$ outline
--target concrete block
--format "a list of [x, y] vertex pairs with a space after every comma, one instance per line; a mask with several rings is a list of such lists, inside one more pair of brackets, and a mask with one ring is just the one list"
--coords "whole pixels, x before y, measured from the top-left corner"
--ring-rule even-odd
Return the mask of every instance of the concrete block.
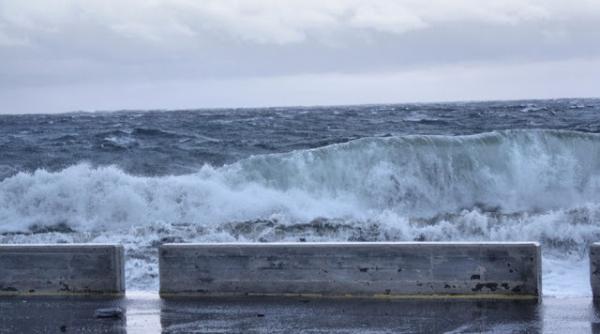
[[159, 251], [160, 281], [160, 293], [162, 297], [275, 295], [280, 296], [419, 298], [473, 297], [482, 298], [538, 298], [541, 290], [541, 265], [539, 244], [535, 243], [496, 243], [372, 242], [354, 243], [214, 243], [192, 244], [163, 244]]
[[593, 243], [590, 247], [589, 258], [590, 256], [590, 281], [593, 295], [594, 299], [600, 299], [600, 243]]
[[124, 265], [124, 254], [123, 247], [119, 245], [103, 244], [62, 244], [38, 245], [0, 245], [0, 295], [61, 295], [98, 294], [121, 295], [125, 290]]

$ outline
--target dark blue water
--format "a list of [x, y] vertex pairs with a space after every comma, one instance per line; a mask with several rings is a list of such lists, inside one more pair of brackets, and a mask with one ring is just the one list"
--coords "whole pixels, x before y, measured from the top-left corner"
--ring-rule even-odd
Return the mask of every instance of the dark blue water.
[[558, 100], [390, 105], [290, 108], [101, 112], [52, 115], [0, 115], [0, 179], [20, 171], [33, 171], [40, 168], [56, 171], [80, 162], [87, 162], [93, 165], [117, 165], [129, 173], [140, 175], [159, 175], [191, 173], [205, 164], [216, 166], [232, 163], [252, 155], [286, 152], [345, 142], [365, 137], [383, 137], [413, 134], [448, 135], [463, 135], [508, 129], [557, 129], [600, 133], [600, 100]]

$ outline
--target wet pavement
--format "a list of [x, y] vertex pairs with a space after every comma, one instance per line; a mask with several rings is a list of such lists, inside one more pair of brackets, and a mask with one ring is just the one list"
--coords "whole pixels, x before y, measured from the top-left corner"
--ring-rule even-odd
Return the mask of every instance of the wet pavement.
[[[418, 300], [381, 300], [341, 299], [334, 300], [289, 298], [285, 299], [269, 298], [170, 300], [160, 300], [157, 295], [143, 294], [130, 294], [121, 299], [34, 297], [0, 297], [0, 333], [344, 333], [600, 333], [600, 303], [594, 304], [590, 298], [546, 298], [540, 303], [533, 301]], [[125, 310], [120, 318], [118, 312], [112, 317], [98, 318], [98, 309], [114, 309], [119, 307]]]

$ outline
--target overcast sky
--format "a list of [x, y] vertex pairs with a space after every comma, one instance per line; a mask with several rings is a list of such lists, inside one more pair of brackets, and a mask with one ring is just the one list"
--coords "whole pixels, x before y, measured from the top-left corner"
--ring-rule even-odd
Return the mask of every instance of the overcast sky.
[[40, 113], [84, 110], [153, 109], [410, 102], [600, 96], [600, 0], [293, 0], [55, 0], [0, 0], [0, 113]]

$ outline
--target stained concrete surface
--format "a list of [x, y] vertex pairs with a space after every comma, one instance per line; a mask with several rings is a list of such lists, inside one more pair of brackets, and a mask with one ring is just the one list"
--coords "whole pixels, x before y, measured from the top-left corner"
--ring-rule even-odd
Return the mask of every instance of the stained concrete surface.
[[125, 287], [124, 266], [124, 251], [122, 245], [112, 244], [56, 244], [52, 245], [42, 244], [6, 244], [0, 246], [0, 295], [60, 295], [83, 294], [110, 294], [123, 295]]
[[594, 298], [600, 299], [600, 243], [593, 243], [590, 247], [590, 251], [589, 255], [590, 261], [590, 281]]
[[224, 243], [162, 244], [159, 252], [160, 270], [160, 289], [162, 297], [197, 296], [291, 295], [352, 296], [463, 296], [481, 295], [510, 298], [537, 298], [541, 289], [540, 258], [540, 246], [535, 242], [411, 242], [306, 242], [302, 243]]
[[[600, 304], [594, 304], [590, 298], [545, 298], [540, 304], [533, 301], [416, 300], [310, 299], [287, 298], [191, 299], [160, 300], [156, 295], [142, 294], [129, 294], [126, 298], [120, 299], [37, 297], [4, 297], [0, 299], [0, 333], [217, 333], [486, 333], [600, 333]], [[97, 308], [122, 307], [126, 314], [123, 318], [98, 319], [93, 316]]]

